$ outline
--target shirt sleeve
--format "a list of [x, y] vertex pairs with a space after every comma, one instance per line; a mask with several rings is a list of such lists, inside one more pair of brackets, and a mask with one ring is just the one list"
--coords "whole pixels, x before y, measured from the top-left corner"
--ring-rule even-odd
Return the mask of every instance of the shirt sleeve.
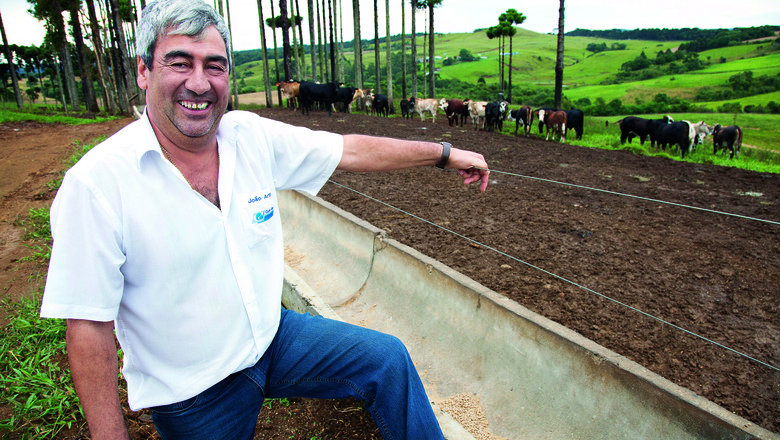
[[335, 170], [341, 159], [343, 152], [343, 136], [339, 134], [290, 125], [277, 121], [262, 118], [259, 127], [262, 136], [269, 147], [272, 160], [274, 184], [277, 189], [294, 189], [303, 191], [315, 196]]
[[116, 319], [122, 295], [124, 280], [121, 271], [125, 258], [122, 248], [121, 223], [101, 193], [87, 183], [69, 173], [65, 177], [50, 210], [50, 216], [53, 244], [41, 311], [41, 317], [81, 319], [107, 322]]

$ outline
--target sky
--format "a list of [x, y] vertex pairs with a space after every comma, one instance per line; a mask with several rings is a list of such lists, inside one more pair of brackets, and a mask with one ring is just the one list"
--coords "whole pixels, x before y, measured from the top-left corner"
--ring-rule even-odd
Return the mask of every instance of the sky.
[[[658, 0], [648, 3], [607, 0], [569, 0], [565, 5], [565, 32], [580, 28], [598, 30], [610, 29], [669, 28], [697, 27], [702, 29], [780, 25], [780, 0], [750, 0], [748, 6], [729, 0]], [[436, 32], [446, 33], [467, 32], [497, 24], [498, 16], [512, 7], [528, 17], [519, 27], [541, 33], [557, 33], [559, 0], [518, 1], [504, 0], [443, 0], [442, 5], [435, 9], [434, 22]], [[43, 25], [27, 12], [29, 5], [25, 0], [0, 0], [0, 10], [9, 43], [22, 45], [41, 44], [44, 33]], [[261, 47], [258, 26], [257, 0], [229, 0], [234, 50], [255, 49]], [[391, 34], [401, 33], [401, 4], [406, 6], [406, 32], [410, 32], [410, 0], [390, 0]], [[362, 39], [373, 38], [374, 1], [360, 0]], [[353, 40], [352, 0], [343, 0], [344, 40]], [[385, 1], [378, 0], [380, 36], [385, 35]], [[417, 16], [417, 30], [422, 31], [427, 15], [420, 12]], [[262, 0], [264, 17], [270, 17], [270, 0]], [[305, 12], [307, 0], [297, 0]], [[304, 37], [308, 42], [308, 30], [304, 23]], [[278, 0], [274, 5], [274, 12], [278, 15]], [[267, 32], [268, 44], [272, 46], [271, 37]], [[281, 34], [277, 39], [281, 47]]]

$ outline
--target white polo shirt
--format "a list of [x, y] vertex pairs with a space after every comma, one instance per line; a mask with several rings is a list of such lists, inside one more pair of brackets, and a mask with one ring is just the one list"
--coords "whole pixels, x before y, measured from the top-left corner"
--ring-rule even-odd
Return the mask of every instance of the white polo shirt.
[[115, 322], [116, 335], [123, 350], [123, 373], [128, 384], [129, 404], [133, 410], [176, 402], [195, 396], [227, 376], [256, 363], [268, 347], [278, 328], [283, 278], [283, 242], [276, 190], [297, 189], [316, 194], [338, 165], [344, 148], [341, 135], [295, 127], [235, 110], [224, 115], [217, 132], [220, 162], [218, 186], [221, 210], [192, 189], [178, 170], [163, 156], [146, 114], [86, 154], [66, 175], [51, 208], [51, 225], [54, 242], [40, 316]]

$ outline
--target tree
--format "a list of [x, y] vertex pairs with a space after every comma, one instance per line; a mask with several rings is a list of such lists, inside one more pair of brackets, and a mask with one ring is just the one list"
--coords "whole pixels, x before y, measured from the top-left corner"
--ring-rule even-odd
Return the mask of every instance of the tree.
[[69, 45], [66, 38], [66, 33], [64, 21], [62, 15], [63, 10], [59, 0], [27, 0], [32, 6], [32, 14], [38, 19], [46, 22], [46, 34], [45, 39], [50, 42], [52, 46], [58, 53], [65, 75], [65, 82], [72, 107], [78, 109], [80, 105], [75, 80], [75, 73], [73, 69]]
[[512, 61], [513, 45], [512, 47], [513, 37], [516, 33], [515, 25], [522, 24], [526, 18], [523, 14], [514, 9], [508, 9], [505, 13], [500, 15], [498, 20], [507, 22], [509, 26], [510, 47], [509, 54], [509, 64], [508, 87], [507, 99], [511, 101], [512, 93]]
[[416, 37], [416, 10], [418, 9], [417, 0], [411, 0], [411, 51], [413, 67], [412, 70], [412, 97], [417, 99], [417, 60]]
[[407, 73], [406, 56], [406, 44], [405, 21], [405, 15], [404, 0], [401, 0], [401, 23], [402, 27], [401, 32], [401, 44], [402, 48], [401, 52], [402, 92], [403, 97], [406, 98], [407, 96], [407, 86], [406, 77]]
[[131, 91], [136, 89], [136, 85], [133, 76], [134, 69], [131, 69], [126, 49], [127, 45], [122, 24], [123, 20], [120, 11], [118, 0], [107, 0], [111, 10], [110, 13], [113, 26], [110, 27], [115, 37], [115, 43], [116, 47], [114, 51], [116, 55], [115, 67], [117, 71], [122, 73], [119, 80], [117, 81], [120, 99], [119, 100], [121, 110], [125, 114], [131, 114]]
[[354, 39], [355, 74], [355, 83], [357, 88], [363, 88], [363, 74], [362, 51], [362, 47], [360, 33], [360, 19], [359, 0], [352, 0], [353, 5]]
[[390, 27], [390, 11], [389, 0], [385, 0], [386, 12], [386, 56], [387, 78], [387, 91], [388, 101], [390, 105], [390, 114], [394, 113], [393, 108], [393, 87], [392, 64], [392, 53]]
[[[266, 20], [266, 24], [271, 27], [272, 31], [274, 50], [274, 56], [275, 78], [274, 83], [278, 83], [280, 81], [278, 61], [278, 49], [275, 30], [276, 26], [274, 10], [273, 5], [273, 0], [270, 1], [271, 8], [271, 18]], [[281, 106], [282, 101], [281, 90], [277, 88], [278, 101]]]
[[239, 103], [237, 83], [235, 67], [235, 59], [233, 46], [232, 33], [230, 10], [229, 4], [229, 0], [225, 0], [226, 9], [227, 17], [227, 23], [230, 35], [230, 66], [229, 66], [232, 79], [233, 87], [233, 98], [232, 105], [233, 109], [238, 109]]
[[80, 6], [80, 1], [71, 1], [68, 9], [71, 20], [70, 21], [72, 32], [76, 46], [78, 59], [79, 63], [82, 88], [85, 100], [85, 106], [87, 111], [96, 112], [100, 111], [97, 103], [97, 99], [94, 91], [92, 75], [92, 67], [88, 60], [79, 18]]
[[561, 108], [562, 95], [563, 75], [564, 38], [564, 0], [560, 0], [558, 29], [557, 50], [555, 73], [555, 104], [555, 108]]
[[328, 0], [328, 15], [329, 43], [330, 73], [331, 71], [330, 77], [331, 81], [336, 81], [336, 69], [335, 58], [336, 47], [334, 35], [334, 27], [332, 5], [332, 1]]
[[116, 91], [114, 87], [111, 87], [108, 70], [106, 66], [100, 32], [94, 5], [93, 0], [85, 0], [87, 7], [90, 26], [92, 43], [95, 51], [96, 61], [98, 69], [98, 75], [103, 92], [103, 99], [105, 103], [106, 110], [111, 114], [115, 114], [115, 101]]
[[430, 77], [429, 81], [430, 87], [430, 98], [435, 98], [435, 62], [434, 51], [435, 47], [434, 40], [435, 42], [434, 33], [434, 8], [440, 5], [443, 0], [426, 0], [429, 11], [429, 33], [429, 73]]
[[378, 32], [378, 12], [377, 8], [378, 4], [378, 0], [373, 0], [374, 10], [374, 42], [375, 64], [375, 87], [377, 95], [382, 93], [381, 85], [380, 64], [380, 54]]
[[308, 8], [308, 17], [310, 40], [310, 47], [312, 70], [312, 75], [311, 80], [316, 82], [317, 74], [317, 64], [316, 49], [315, 36], [314, 17], [315, 15], [313, 5], [313, 0], [308, 0], [307, 4]]
[[264, 85], [266, 97], [266, 106], [271, 109], [272, 105], [272, 100], [270, 78], [270, 72], [268, 62], [268, 55], [264, 21], [261, 0], [257, 0], [257, 4], [259, 17], [259, 26], [261, 37], [261, 43], [263, 58]]
[[10, 47], [9, 47], [2, 19], [2, 15], [0, 13], [0, 32], [2, 33], [2, 37], [4, 48], [4, 54], [6, 58], [9, 68], [10, 74], [12, 80], [17, 106], [19, 109], [23, 108], [23, 101], [21, 93], [19, 87], [18, 83], [18, 79], [16, 75], [16, 71], [11, 53]]
[[287, 0], [279, 0], [280, 12], [280, 21], [279, 25], [282, 30], [283, 52], [283, 65], [285, 78], [284, 81], [292, 81], [292, 66], [291, 57], [290, 36], [289, 31], [290, 27], [290, 23], [288, 16]]

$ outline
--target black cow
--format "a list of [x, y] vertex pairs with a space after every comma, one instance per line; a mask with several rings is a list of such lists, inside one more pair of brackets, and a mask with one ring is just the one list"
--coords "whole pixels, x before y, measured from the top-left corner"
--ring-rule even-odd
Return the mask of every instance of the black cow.
[[409, 99], [404, 98], [400, 101], [400, 105], [402, 116], [404, 119], [408, 118], [412, 119], [412, 114], [414, 110], [414, 98]]
[[734, 125], [723, 127], [719, 124], [716, 124], [713, 129], [713, 138], [714, 154], [717, 154], [719, 148], [722, 148], [721, 156], [725, 152], [727, 147], [730, 151], [730, 159], [732, 159], [736, 156], [738, 158], [742, 140], [743, 132], [740, 127]]
[[375, 111], [378, 115], [382, 115], [387, 117], [389, 112], [389, 105], [388, 96], [381, 94], [376, 94], [373, 100], [373, 107]]
[[519, 127], [521, 122], [522, 122], [524, 129], [525, 134], [527, 137], [532, 125], [533, 117], [533, 109], [529, 106], [523, 106], [518, 110], [513, 110], [509, 111], [508, 120], [516, 122], [515, 136], [517, 136]]
[[[627, 139], [630, 144], [634, 137], [638, 137], [640, 140], [640, 144], [643, 145], [645, 141], [650, 134], [652, 120], [632, 116], [617, 121], [621, 131], [621, 144], [625, 144]], [[674, 122], [668, 115], [661, 119], [655, 121], [662, 121], [668, 123]], [[607, 126], [609, 123], [607, 120]]]
[[696, 135], [690, 122], [686, 121], [679, 121], [668, 124], [661, 124], [656, 126], [655, 139], [664, 151], [667, 145], [677, 145], [681, 153], [683, 159], [685, 155], [690, 150], [695, 140]]
[[311, 107], [313, 103], [318, 102], [324, 104], [330, 117], [332, 105], [337, 95], [339, 88], [339, 83], [337, 82], [322, 84], [318, 84], [311, 82], [301, 82], [299, 89], [299, 94], [301, 103], [302, 113], [308, 115]]
[[576, 133], [576, 139], [580, 140], [582, 138], [584, 122], [584, 114], [581, 110], [575, 109], [565, 111], [567, 115], [566, 130], [573, 129]]
[[356, 88], [352, 87], [339, 87], [333, 101], [334, 107], [337, 104], [344, 104], [337, 106], [338, 110], [347, 113], [348, 105], [353, 101]]

